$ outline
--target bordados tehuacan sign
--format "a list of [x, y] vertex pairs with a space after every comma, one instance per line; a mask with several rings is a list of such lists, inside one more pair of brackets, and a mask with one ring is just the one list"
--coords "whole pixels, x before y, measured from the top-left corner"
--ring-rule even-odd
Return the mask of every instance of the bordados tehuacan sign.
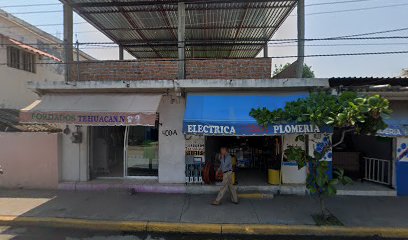
[[154, 126], [156, 121], [157, 116], [156, 113], [131, 113], [109, 112], [95, 113], [97, 112], [41, 112], [33, 111], [35, 112], [26, 111], [28, 112], [20, 111], [20, 122], [27, 123], [52, 123], [56, 124], [60, 123], [64, 124], [87, 125], [103, 125], [107, 126], [128, 125], [149, 125]]
[[239, 123], [219, 122], [215, 123], [197, 122], [196, 121], [192, 122], [184, 121], [183, 126], [183, 133], [193, 135], [214, 135], [225, 136], [232, 135], [230, 136], [249, 135], [247, 136], [254, 135], [252, 136], [261, 135], [271, 135], [294, 134], [321, 133], [332, 133], [333, 131], [332, 127], [326, 126], [320, 127], [316, 125], [312, 124], [295, 124], [279, 124], [271, 125], [266, 128], [260, 126], [256, 123]]

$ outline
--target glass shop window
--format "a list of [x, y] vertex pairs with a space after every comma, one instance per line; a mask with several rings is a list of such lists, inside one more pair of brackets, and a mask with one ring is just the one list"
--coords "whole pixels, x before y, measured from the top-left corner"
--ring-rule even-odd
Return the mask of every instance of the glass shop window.
[[159, 146], [158, 137], [158, 129], [154, 127], [138, 126], [134, 126], [129, 128], [126, 170], [127, 172], [127, 176], [158, 176], [158, 150]]

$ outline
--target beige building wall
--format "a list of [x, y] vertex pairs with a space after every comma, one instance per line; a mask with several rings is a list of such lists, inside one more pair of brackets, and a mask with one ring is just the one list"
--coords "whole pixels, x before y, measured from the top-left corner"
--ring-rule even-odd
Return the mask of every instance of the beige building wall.
[[38, 133], [8, 133], [0, 132], [0, 164], [4, 172], [0, 177], [0, 187], [11, 188], [32, 188], [53, 189], [57, 188], [59, 180], [60, 139], [60, 134]]
[[[27, 106], [39, 97], [33, 91], [27, 88], [27, 81], [39, 82], [54, 81], [64, 81], [64, 77], [63, 70], [58, 70], [57, 66], [49, 65], [36, 65], [36, 72], [34, 73], [6, 66], [7, 60], [7, 47], [5, 46], [0, 47], [0, 108], [5, 108], [20, 109]], [[40, 63], [39, 55], [36, 56], [36, 61]]]
[[[56, 81], [64, 81], [64, 65], [60, 64], [37, 64], [35, 73], [28, 72], [23, 70], [12, 68], [7, 66], [7, 46], [11, 43], [5, 38], [0, 36], [0, 108], [6, 108], [19, 109], [27, 106], [39, 98], [34, 92], [27, 88], [27, 81], [37, 82]], [[31, 44], [32, 47], [40, 49], [63, 60], [63, 46], [58, 44], [63, 43], [59, 39], [5, 12], [0, 9], [0, 34], [24, 43]], [[50, 62], [54, 63], [56, 62], [36, 54], [36, 62]], [[80, 60], [92, 59], [91, 57], [81, 53]], [[74, 59], [76, 59], [76, 53], [74, 53]]]

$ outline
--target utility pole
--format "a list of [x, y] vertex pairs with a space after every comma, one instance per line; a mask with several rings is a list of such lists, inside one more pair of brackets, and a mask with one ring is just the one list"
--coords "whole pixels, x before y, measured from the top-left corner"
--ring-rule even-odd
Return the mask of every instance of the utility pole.
[[65, 73], [65, 81], [67, 82], [72, 80], [72, 74], [71, 69], [72, 71], [73, 55], [73, 11], [72, 7], [65, 3], [63, 5], [63, 17], [64, 37], [63, 41], [64, 47], [64, 51]]
[[298, 56], [296, 70], [296, 77], [298, 78], [302, 78], [303, 73], [304, 57], [305, 53], [304, 49], [305, 29], [305, 7], [304, 0], [298, 0], [297, 11], [297, 24], [298, 50], [297, 54]]
[[186, 16], [185, 9], [185, 3], [183, 2], [179, 2], [178, 5], [178, 40], [178, 45], [177, 43], [178, 49], [178, 79], [185, 79], [185, 14]]

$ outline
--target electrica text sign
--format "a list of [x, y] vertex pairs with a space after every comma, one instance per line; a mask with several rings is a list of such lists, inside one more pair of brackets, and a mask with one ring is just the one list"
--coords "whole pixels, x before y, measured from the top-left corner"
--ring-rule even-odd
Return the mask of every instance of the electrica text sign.
[[100, 113], [88, 112], [40, 112], [36, 111], [32, 112], [26, 112], [22, 111], [20, 114], [20, 122], [29, 123], [52, 123], [56, 124], [60, 123], [64, 124], [87, 125], [102, 125], [106, 126], [129, 125], [137, 125], [154, 126], [156, 121], [156, 113], [129, 113], [107, 112]]
[[183, 127], [183, 131], [185, 134], [198, 135], [214, 135], [225, 136], [232, 135], [230, 136], [238, 135], [272, 135], [295, 134], [322, 133], [331, 133], [333, 129], [327, 126], [321, 127], [311, 124], [281, 124], [271, 125], [267, 128], [263, 128], [256, 123], [222, 123], [218, 122], [214, 123], [208, 122], [184, 121]]

